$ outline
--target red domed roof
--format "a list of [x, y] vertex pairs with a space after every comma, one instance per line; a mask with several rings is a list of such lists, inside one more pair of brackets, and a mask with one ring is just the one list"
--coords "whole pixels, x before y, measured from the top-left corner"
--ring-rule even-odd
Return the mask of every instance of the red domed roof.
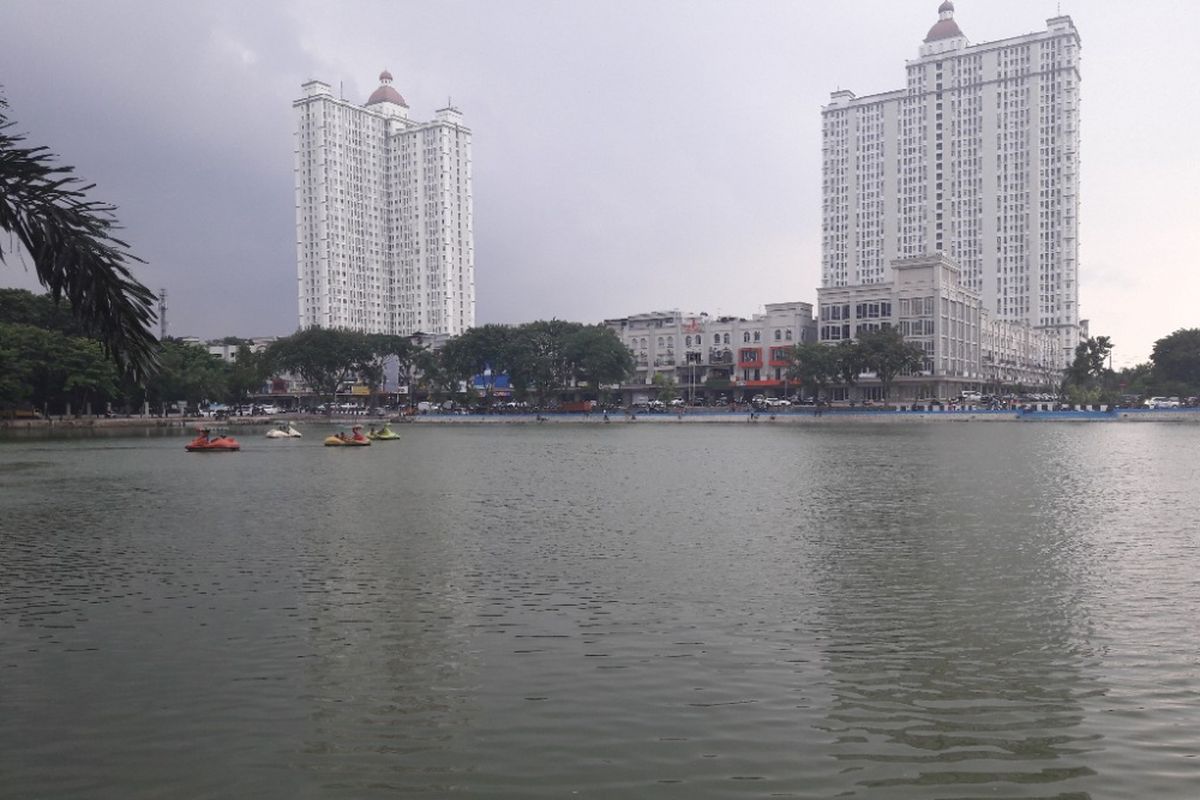
[[961, 30], [955, 21], [951, 18], [945, 18], [939, 20], [932, 26], [924, 40], [927, 43], [940, 40], [964, 36]]
[[405, 100], [396, 89], [389, 85], [382, 85], [373, 92], [368, 99], [365, 105], [369, 106], [381, 102], [390, 102], [407, 108], [408, 106]]
[[385, 69], [379, 75], [381, 86], [374, 91], [370, 96], [365, 105], [369, 106], [377, 103], [386, 102], [390, 102], [408, 108], [407, 103], [397, 90], [391, 86], [393, 77], [389, 71]]

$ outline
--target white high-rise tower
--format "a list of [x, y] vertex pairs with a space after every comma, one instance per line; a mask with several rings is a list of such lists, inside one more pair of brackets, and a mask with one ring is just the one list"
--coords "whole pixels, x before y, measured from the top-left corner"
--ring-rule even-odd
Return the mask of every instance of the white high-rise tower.
[[456, 335], [475, 325], [474, 255], [471, 182], [471, 131], [464, 126], [461, 113], [450, 105], [437, 111], [433, 122], [410, 121], [408, 106], [385, 70], [380, 76], [380, 84], [363, 107], [334, 97], [329, 84], [314, 80], [303, 84], [304, 96], [293, 104], [297, 114], [295, 160], [299, 313], [300, 327], [339, 327], [368, 332], [406, 335], [416, 332]]
[[822, 286], [837, 287], [889, 281], [893, 259], [944, 251], [960, 266], [963, 284], [979, 293], [984, 307], [1002, 319], [1023, 320], [1056, 336], [1064, 365], [1070, 361], [1079, 336], [1078, 263], [1080, 38], [1069, 16], [1050, 18], [1045, 31], [971, 45], [954, 19], [954, 3], [945, 0], [915, 59], [907, 62], [907, 87], [862, 98], [847, 90], [834, 91], [823, 111], [823, 205]]

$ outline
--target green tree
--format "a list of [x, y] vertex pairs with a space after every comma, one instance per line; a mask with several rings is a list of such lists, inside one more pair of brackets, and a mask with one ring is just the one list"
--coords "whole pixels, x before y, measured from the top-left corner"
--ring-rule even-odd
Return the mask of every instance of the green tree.
[[574, 381], [587, 383], [591, 390], [597, 393], [598, 400], [601, 384], [621, 384], [634, 371], [634, 360], [631, 352], [611, 329], [602, 324], [583, 327], [567, 336], [565, 346], [566, 356], [572, 367]]
[[329, 397], [330, 411], [338, 389], [343, 383], [363, 370], [369, 370], [375, 356], [367, 335], [349, 330], [311, 327], [276, 341], [268, 349], [270, 362], [279, 368], [299, 375], [312, 391], [321, 397]]
[[99, 343], [84, 337], [70, 336], [56, 330], [48, 330], [31, 325], [0, 323], [0, 404], [10, 406], [24, 403], [53, 412], [80, 411], [91, 401], [112, 400], [117, 395], [117, 372]]
[[27, 403], [35, 404], [39, 408], [43, 407], [45, 397], [35, 397], [35, 393], [42, 388], [39, 372], [45, 368], [48, 358], [47, 331], [27, 324], [0, 323], [0, 406], [8, 408]]
[[579, 323], [553, 319], [527, 323], [515, 328], [512, 335], [510, 376], [514, 384], [522, 393], [529, 387], [537, 393], [539, 403], [544, 405], [549, 396], [569, 384], [573, 377], [572, 363], [568, 354], [567, 341], [570, 335], [584, 327]]
[[254, 352], [247, 344], [241, 344], [236, 351], [234, 361], [228, 366], [227, 377], [227, 392], [226, 397], [230, 403], [240, 403], [251, 395], [260, 392], [264, 384], [271, 375], [271, 364], [266, 351]]
[[920, 369], [924, 363], [925, 355], [923, 348], [914, 343], [906, 342], [896, 328], [886, 327], [876, 330], [863, 332], [857, 337], [863, 363], [867, 369], [874, 372], [880, 381], [884, 400], [888, 399], [892, 384], [897, 376], [903, 373]]
[[1152, 362], [1146, 361], [1131, 367], [1125, 367], [1112, 374], [1108, 388], [1120, 394], [1142, 395], [1150, 393], [1150, 387], [1154, 379]]
[[0, 289], [0, 322], [32, 325], [40, 328], [59, 331], [69, 336], [87, 336], [84, 326], [70, 313], [69, 306], [66, 302], [55, 302], [49, 294], [38, 294], [22, 289]]
[[0, 410], [13, 407], [20, 403], [28, 396], [29, 386], [22, 378], [25, 367], [22, 361], [20, 352], [12, 341], [4, 323], [0, 323]]
[[204, 346], [169, 338], [162, 342], [158, 357], [160, 369], [145, 382], [145, 398], [152, 406], [156, 406], [165, 413], [167, 403], [184, 402], [190, 406], [198, 406], [205, 402], [228, 396], [228, 369], [219, 357], [210, 353]]
[[867, 369], [862, 348], [856, 340], [842, 340], [832, 347], [836, 355], [836, 377], [849, 387], [856, 385], [859, 377]]
[[1152, 349], [1153, 378], [1166, 391], [1181, 394], [1200, 390], [1200, 328], [1178, 330], [1156, 341]]
[[841, 375], [837, 348], [816, 342], [801, 343], [793, 348], [792, 364], [789, 370], [791, 379], [806, 387], [812, 387], [814, 400], [819, 401], [826, 386]]
[[501, 374], [508, 372], [515, 353], [513, 329], [508, 326], [496, 324], [489, 324], [470, 329], [446, 344], [443, 350], [443, 363], [452, 374], [467, 382], [470, 391], [473, 376], [484, 377], [484, 400], [486, 405], [491, 406], [493, 399], [495, 380]]
[[669, 403], [677, 397], [677, 383], [673, 375], [661, 372], [657, 372], [653, 375], [652, 384], [655, 388], [658, 400], [665, 403]]
[[1077, 390], [1076, 394], [1084, 393], [1097, 387], [1107, 371], [1106, 363], [1113, 346], [1108, 336], [1090, 337], [1077, 345], [1073, 362], [1067, 371], [1065, 379], [1066, 388], [1069, 394], [1072, 387]]
[[431, 398], [435, 400], [442, 400], [447, 398], [455, 392], [459, 381], [452, 372], [446, 368], [439, 352], [429, 349], [422, 349], [415, 354], [414, 365], [418, 375], [418, 386]]
[[73, 408], [90, 412], [90, 405], [93, 400], [115, 397], [118, 389], [118, 375], [112, 362], [107, 359], [102, 347], [96, 340], [80, 337], [63, 337], [65, 346], [62, 351], [59, 363], [64, 374], [63, 389]]
[[[89, 334], [94, 335], [121, 370], [140, 381], [154, 369], [158, 343], [150, 329], [155, 320], [153, 293], [133, 277], [128, 264], [140, 261], [114, 233], [118, 230], [113, 206], [86, 199], [91, 188], [73, 175], [73, 167], [58, 165], [46, 147], [25, 147], [25, 137], [13, 132], [14, 121], [9, 120], [6, 101], [0, 97], [0, 230], [9, 233], [32, 260], [39, 282], [48, 289], [54, 301], [66, 300], [71, 312]], [[0, 262], [6, 261], [5, 240], [0, 238]]]

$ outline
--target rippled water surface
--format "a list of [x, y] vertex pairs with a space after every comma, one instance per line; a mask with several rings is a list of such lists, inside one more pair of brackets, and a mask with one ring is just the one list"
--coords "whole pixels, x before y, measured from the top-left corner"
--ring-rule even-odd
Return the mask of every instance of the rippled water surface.
[[403, 440], [354, 451], [321, 447], [317, 428], [301, 441], [273, 441], [247, 431], [240, 454], [185, 454], [182, 435], [122, 435], [0, 439], [0, 796], [65, 798], [458, 796], [500, 798], [1195, 798], [1200, 785], [1200, 425], [1027, 423], [818, 427], [644, 425], [403, 427]]

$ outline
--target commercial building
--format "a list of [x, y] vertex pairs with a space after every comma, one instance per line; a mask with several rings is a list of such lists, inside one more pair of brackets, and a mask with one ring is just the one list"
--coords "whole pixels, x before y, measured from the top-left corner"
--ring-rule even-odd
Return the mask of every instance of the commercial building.
[[236, 360], [238, 351], [242, 346], [246, 346], [254, 353], [260, 353], [264, 351], [279, 338], [274, 336], [246, 338], [242, 339], [235, 337], [204, 341], [204, 346], [210, 354], [216, 356], [226, 363], [232, 363]]
[[[945, 254], [939, 253], [892, 261], [886, 282], [818, 289], [819, 317], [818, 340], [831, 344], [857, 337], [859, 333], [888, 327], [896, 328], [906, 341], [917, 344], [926, 352], [923, 369], [897, 378], [888, 400], [952, 399], [966, 390], [1006, 391], [1020, 387], [1049, 387], [1058, 376], [1057, 338], [1024, 322], [1001, 319], [984, 307], [979, 293], [962, 283], [960, 267]], [[831, 400], [883, 400], [881, 383], [870, 373], [863, 374], [853, 387], [841, 386], [830, 390]]]
[[746, 318], [681, 312], [677, 310], [645, 313], [605, 320], [604, 324], [614, 331], [635, 357], [635, 375], [622, 389], [627, 402], [645, 401], [655, 393], [655, 377], [673, 384], [681, 397], [691, 400], [748, 399], [757, 393], [783, 397], [796, 389], [788, 381], [786, 351], [799, 343], [816, 341], [812, 303], [784, 302], [764, 305], [764, 312]]
[[1049, 18], [1046, 30], [996, 41], [971, 44], [955, 19], [954, 3], [945, 0], [915, 59], [907, 61], [905, 88], [860, 97], [847, 90], [835, 91], [822, 111], [823, 180], [822, 288], [849, 287], [891, 282], [893, 263], [931, 253], [946, 253], [958, 267], [962, 286], [978, 295], [983, 309], [995, 318], [1024, 324], [1055, 336], [1057, 363], [1067, 365], [1079, 340], [1078, 266], [1080, 37], [1069, 16]]
[[471, 133], [458, 109], [448, 106], [438, 110], [430, 123], [409, 119], [409, 107], [385, 70], [379, 86], [362, 106], [334, 96], [329, 84], [315, 80], [303, 84], [303, 96], [292, 104], [296, 112], [295, 171], [299, 326], [338, 327], [372, 333], [406, 335], [416, 332], [456, 335], [475, 325], [474, 251], [471, 176]]

